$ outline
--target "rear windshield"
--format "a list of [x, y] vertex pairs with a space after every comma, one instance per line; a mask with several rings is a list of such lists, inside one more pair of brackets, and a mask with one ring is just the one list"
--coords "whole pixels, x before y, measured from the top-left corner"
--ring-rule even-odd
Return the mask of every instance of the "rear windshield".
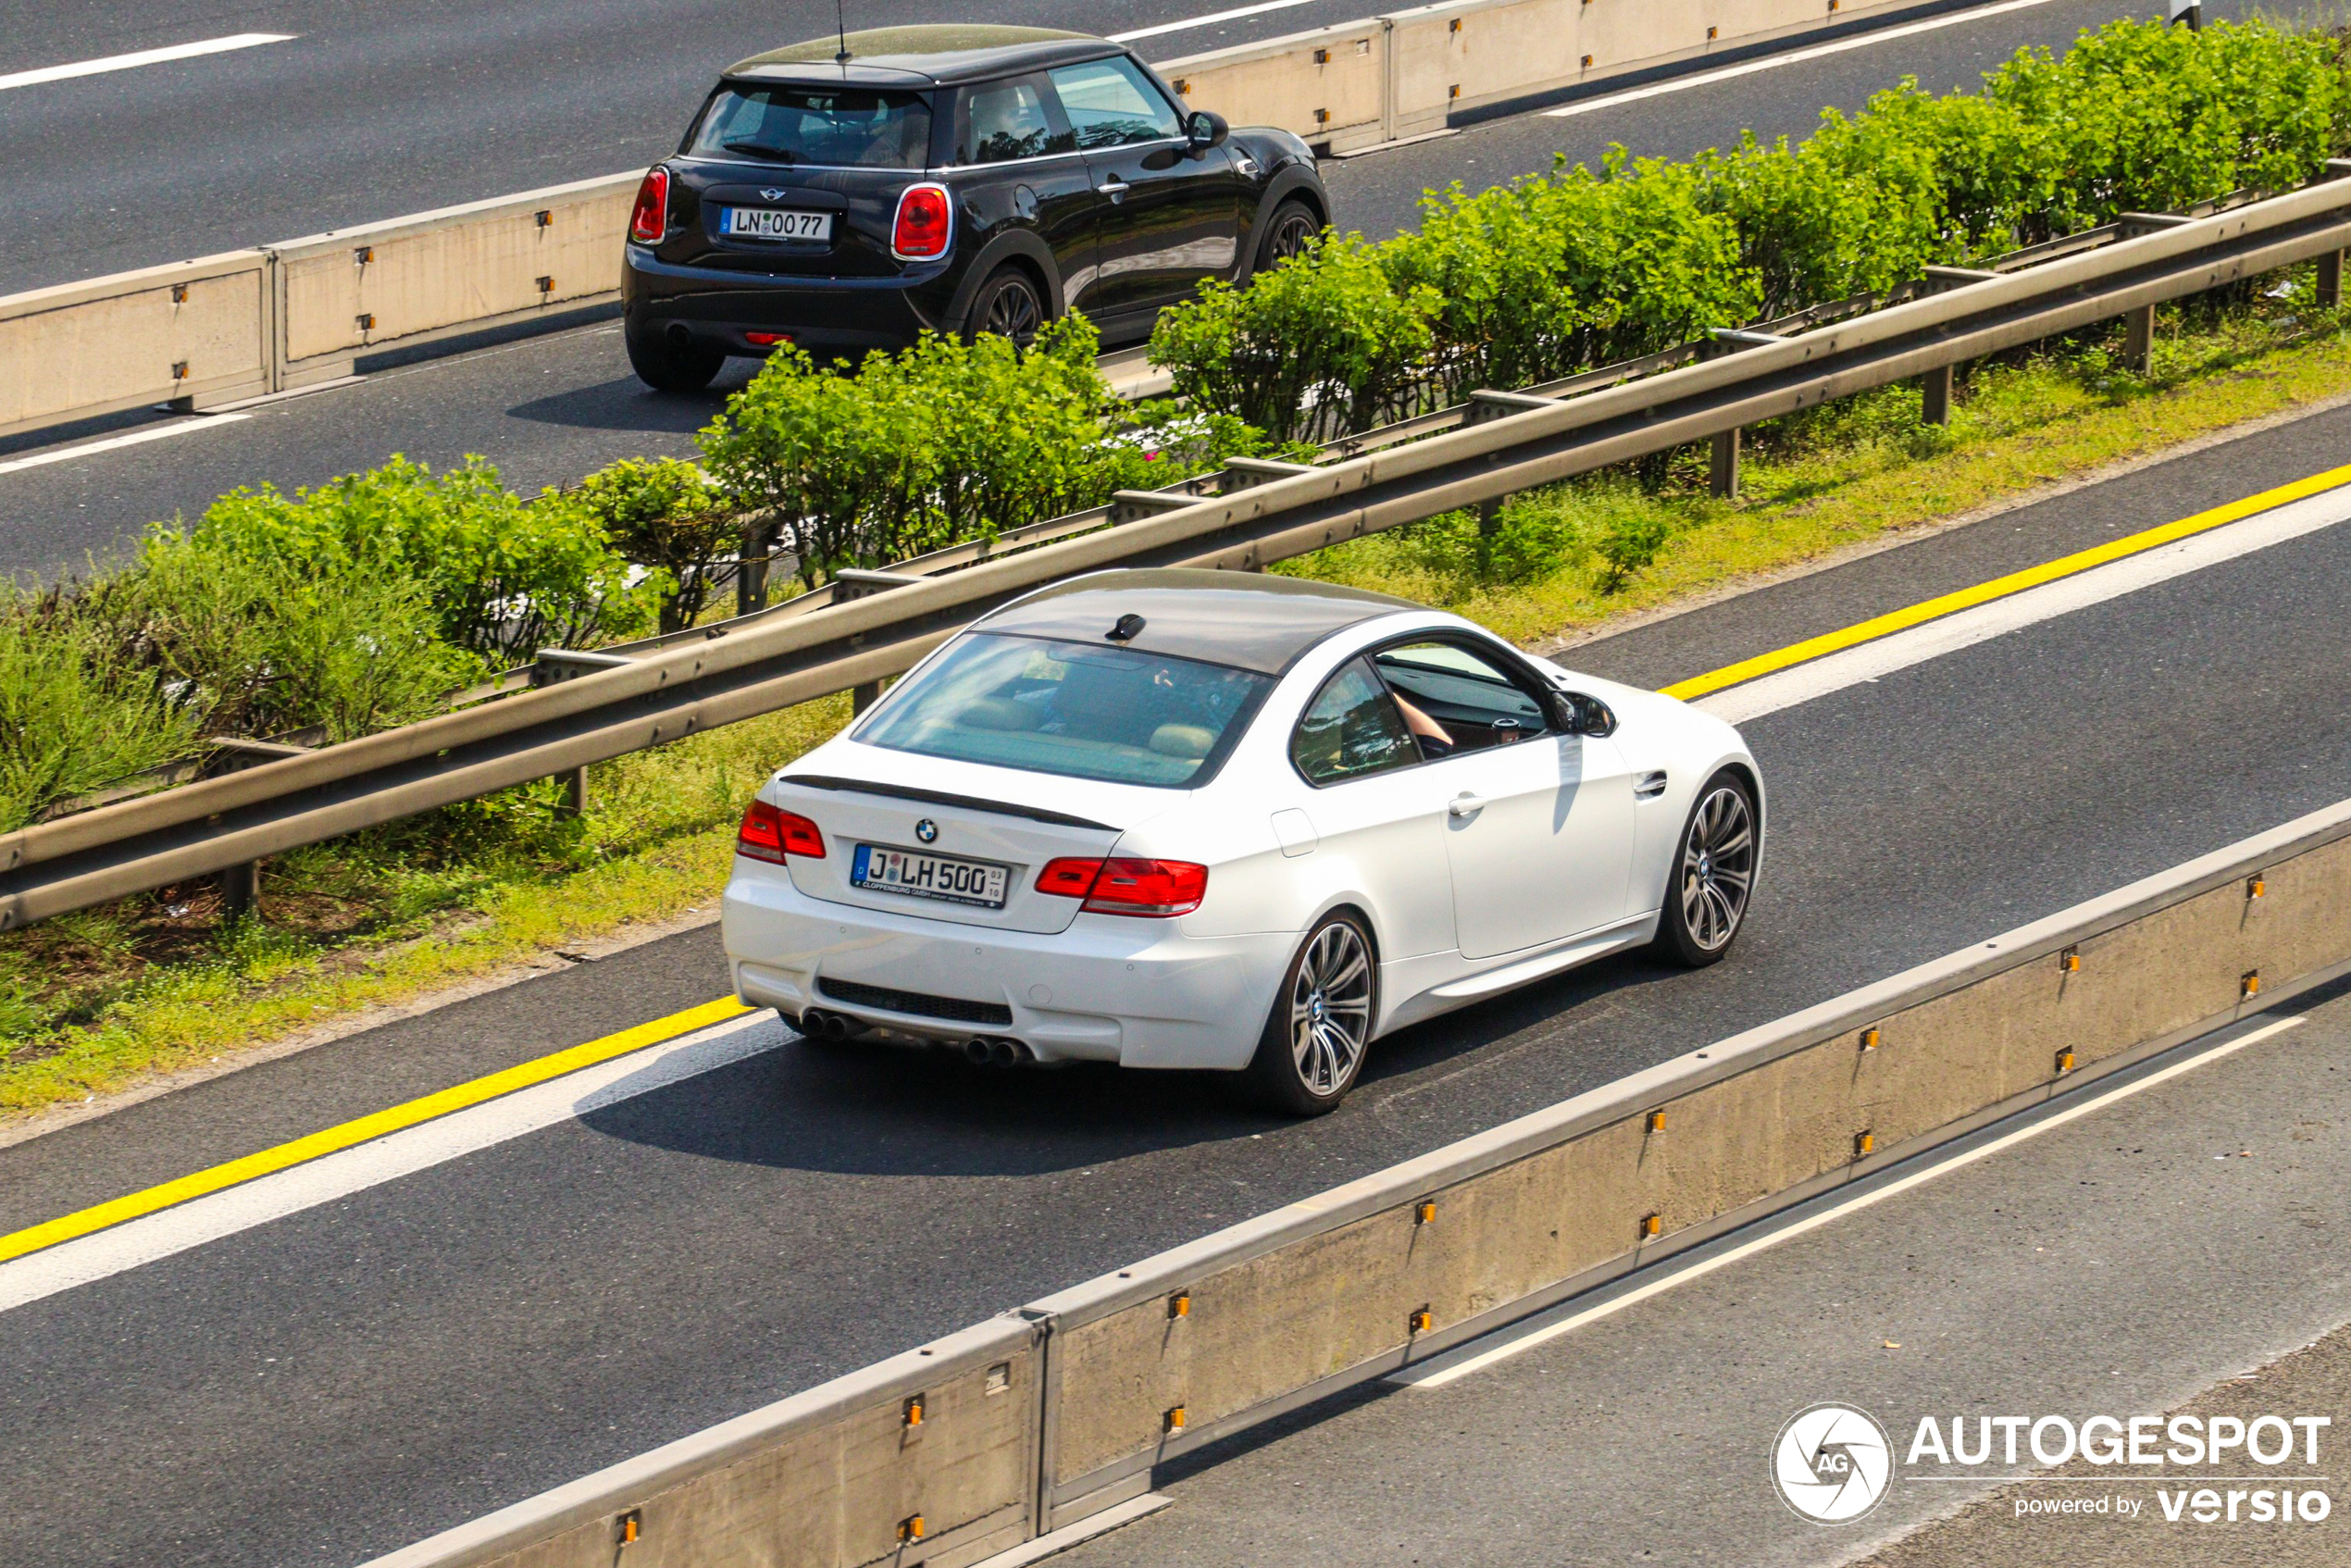
[[852, 87], [777, 85], [721, 88], [697, 129], [689, 151], [702, 156], [733, 156], [792, 165], [920, 169], [929, 162], [930, 109], [922, 93]]
[[885, 705], [853, 737], [863, 743], [915, 753], [1103, 781], [1181, 788], [1205, 780], [1273, 681], [1253, 672], [1103, 645], [987, 634], [965, 636]]

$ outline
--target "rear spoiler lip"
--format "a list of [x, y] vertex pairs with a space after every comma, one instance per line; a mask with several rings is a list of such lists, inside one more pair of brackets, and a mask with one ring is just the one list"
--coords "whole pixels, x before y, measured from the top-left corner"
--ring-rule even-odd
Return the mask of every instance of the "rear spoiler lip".
[[1124, 830], [1099, 821], [1033, 806], [988, 800], [907, 786], [816, 774], [793, 774], [777, 778], [778, 786], [800, 786], [820, 790], [862, 793], [1026, 818], [1057, 826], [1093, 829], [1116, 834]]

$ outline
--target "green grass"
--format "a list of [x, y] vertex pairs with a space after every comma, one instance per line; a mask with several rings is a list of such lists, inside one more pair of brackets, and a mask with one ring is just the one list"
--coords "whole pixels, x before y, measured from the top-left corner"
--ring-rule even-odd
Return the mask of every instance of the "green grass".
[[[378, 1005], [400, 1003], [623, 928], [708, 909], [724, 883], [739, 811], [765, 773], [833, 734], [848, 716], [842, 698], [717, 730], [595, 768], [586, 815], [566, 817], [554, 785], [535, 786], [273, 861], [265, 871], [262, 917], [224, 926], [210, 889], [197, 885], [55, 920], [0, 939], [0, 1112], [30, 1110], [121, 1088], [150, 1073], [194, 1065]], [[1523, 642], [1543, 642], [1984, 505], [2245, 422], [2351, 392], [2351, 351], [2340, 315], [2311, 309], [2307, 268], [2283, 296], [2165, 313], [2153, 375], [2142, 380], [2113, 368], [2116, 338], [2101, 333], [1974, 371], [1947, 430], [1921, 427], [1916, 387], [1888, 388], [1751, 432], [1742, 497], [1726, 503], [1704, 495], [1704, 452], [1678, 454], [1645, 490], [1627, 476], [1598, 476], [1516, 498], [1483, 552], [1472, 518], [1452, 516], [1348, 544], [1279, 569], [1371, 586], [1453, 607]]]

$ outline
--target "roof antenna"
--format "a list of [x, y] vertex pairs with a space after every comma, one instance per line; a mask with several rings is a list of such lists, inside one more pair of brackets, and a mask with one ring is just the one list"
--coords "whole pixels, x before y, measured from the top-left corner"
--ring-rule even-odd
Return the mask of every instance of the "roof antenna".
[[836, 64], [844, 68], [851, 62], [852, 56], [846, 40], [845, 13], [845, 0], [836, 0], [837, 28], [840, 47], [835, 58]]

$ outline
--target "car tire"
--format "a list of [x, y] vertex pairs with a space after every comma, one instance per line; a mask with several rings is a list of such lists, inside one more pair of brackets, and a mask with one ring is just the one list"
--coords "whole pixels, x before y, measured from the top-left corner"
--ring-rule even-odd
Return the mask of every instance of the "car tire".
[[723, 352], [692, 344], [678, 345], [653, 334], [639, 331], [632, 327], [624, 329], [625, 348], [634, 372], [642, 382], [656, 392], [688, 394], [704, 390], [718, 374], [727, 357]]
[[1325, 227], [1310, 204], [1294, 198], [1283, 201], [1275, 210], [1262, 233], [1254, 272], [1263, 273], [1301, 252]]
[[1038, 280], [1022, 267], [1005, 266], [991, 274], [975, 294], [966, 320], [965, 340], [970, 341], [984, 333], [1003, 337], [1026, 349], [1050, 318], [1050, 305]]
[[1752, 788], [1737, 775], [1727, 770], [1711, 777], [1700, 790], [1679, 838], [1666, 883], [1659, 932], [1654, 944], [1661, 955], [1682, 966], [1698, 969], [1719, 962], [1728, 953], [1741, 928], [1751, 901], [1759, 844], [1757, 811]]
[[1250, 1099], [1269, 1108], [1298, 1116], [1321, 1115], [1336, 1108], [1360, 1076], [1376, 1011], [1377, 971], [1369, 934], [1356, 917], [1341, 914], [1325, 917], [1309, 933], [1285, 971], [1256, 1052], [1243, 1076]]

